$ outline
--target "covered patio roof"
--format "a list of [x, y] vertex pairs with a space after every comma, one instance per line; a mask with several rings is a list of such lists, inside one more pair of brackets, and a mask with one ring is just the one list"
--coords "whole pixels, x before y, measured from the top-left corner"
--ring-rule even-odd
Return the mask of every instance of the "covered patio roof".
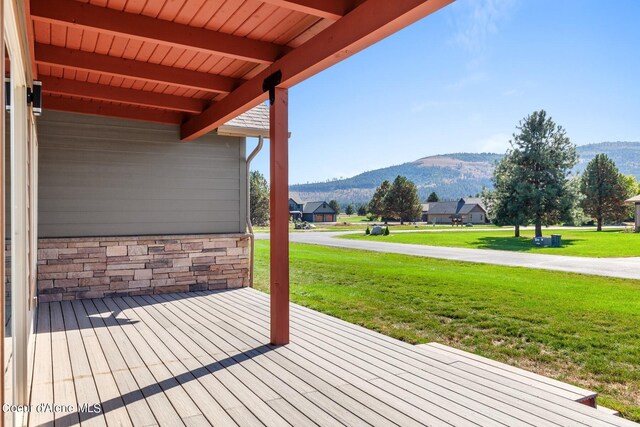
[[234, 134], [235, 122], [255, 121], [254, 133], [245, 136], [266, 136], [266, 124], [259, 108], [255, 117], [236, 118], [269, 99], [271, 262], [271, 320], [272, 344], [289, 343], [288, 174], [288, 88], [449, 4], [453, 0], [98, 0], [25, 0], [26, 33], [30, 62], [27, 71], [42, 82], [43, 108], [180, 125], [180, 140], [190, 141], [217, 129], [219, 133]]
[[191, 140], [216, 128], [267, 99], [264, 79], [275, 74], [278, 87], [288, 88], [452, 2], [453, 0], [233, 0], [222, 1], [202, 0], [32, 0], [26, 2], [32, 74], [43, 83], [44, 108], [167, 123], [181, 124], [182, 139]]

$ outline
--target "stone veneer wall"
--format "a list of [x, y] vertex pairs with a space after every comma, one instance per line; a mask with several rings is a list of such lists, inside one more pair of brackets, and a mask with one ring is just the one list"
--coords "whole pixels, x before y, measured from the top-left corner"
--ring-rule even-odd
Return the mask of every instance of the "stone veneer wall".
[[222, 235], [207, 235], [71, 238], [48, 238], [39, 240], [38, 261], [38, 293], [40, 302], [119, 296], [128, 296], [244, 287], [249, 285], [249, 236], [245, 234], [226, 234]]

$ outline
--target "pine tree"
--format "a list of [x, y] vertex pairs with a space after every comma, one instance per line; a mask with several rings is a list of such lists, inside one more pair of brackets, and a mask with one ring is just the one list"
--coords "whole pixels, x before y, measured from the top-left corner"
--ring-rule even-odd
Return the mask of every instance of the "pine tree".
[[625, 182], [625, 178], [620, 173], [615, 164], [609, 157], [604, 154], [598, 154], [588, 164], [582, 176], [580, 191], [585, 195], [582, 203], [585, 213], [594, 218], [597, 224], [597, 231], [602, 231], [603, 220], [607, 219], [615, 221], [624, 220], [628, 210], [624, 203], [627, 198], [631, 196]]
[[268, 222], [270, 213], [269, 210], [270, 197], [269, 199], [269, 188], [265, 177], [258, 171], [252, 171], [250, 174], [250, 217], [252, 225], [264, 225]]
[[402, 225], [405, 221], [414, 221], [419, 218], [422, 212], [422, 208], [415, 184], [403, 176], [397, 176], [390, 188], [384, 200], [385, 205], [390, 217], [400, 220]]
[[502, 162], [498, 166], [494, 175], [495, 191], [486, 197], [488, 202], [493, 203], [491, 210], [497, 224], [503, 219], [516, 226], [531, 223], [535, 224], [535, 237], [542, 237], [542, 225], [555, 223], [567, 219], [574, 205], [574, 197], [570, 184], [570, 171], [577, 162], [577, 155], [575, 146], [566, 135], [566, 131], [549, 117], [542, 109], [533, 113], [520, 122], [516, 129], [520, 132], [514, 135], [511, 146]]
[[431, 192], [428, 197], [426, 201], [427, 203], [432, 202], [439, 202], [439, 197], [436, 192]]
[[341, 208], [338, 202], [334, 199], [332, 200], [330, 200], [328, 204], [336, 213], [336, 214], [340, 214], [341, 212]]
[[388, 214], [385, 203], [385, 199], [388, 193], [391, 186], [388, 180], [384, 180], [379, 187], [377, 187], [371, 200], [369, 203], [368, 209], [371, 214], [375, 216], [383, 219], [388, 217]]
[[345, 209], [345, 213], [348, 215], [352, 215], [354, 212], [354, 208], [352, 204], [348, 204], [346, 208]]

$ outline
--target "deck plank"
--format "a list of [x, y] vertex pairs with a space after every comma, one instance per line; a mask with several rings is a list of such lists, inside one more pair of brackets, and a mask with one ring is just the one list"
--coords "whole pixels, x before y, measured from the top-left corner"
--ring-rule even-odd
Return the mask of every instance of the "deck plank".
[[[479, 425], [531, 425], [540, 426], [573, 425], [631, 426], [636, 424], [572, 401], [584, 390], [560, 382], [507, 369], [492, 361], [437, 345], [422, 349], [304, 307], [291, 303], [291, 344], [284, 346], [269, 345], [269, 296], [250, 288], [230, 291], [114, 298], [40, 304], [36, 335], [36, 353], [32, 400], [89, 400], [101, 401], [104, 411], [100, 416], [58, 414], [59, 425], [116, 425], [255, 426], [315, 425], [331, 427], [338, 425], [360, 426]], [[29, 425], [53, 425], [51, 415], [31, 416]]]
[[[53, 380], [53, 371], [51, 349], [51, 334], [49, 304], [44, 303], [38, 305], [38, 313], [36, 329], [35, 352], [38, 356], [34, 358], [33, 387], [33, 392], [31, 398], [32, 404], [50, 403], [54, 401]], [[50, 427], [54, 425], [54, 416], [52, 412], [35, 411], [30, 413], [28, 421], [34, 425]]]
[[[135, 327], [137, 320], [131, 318], [130, 314], [123, 311], [112, 299], [108, 298], [103, 300], [106, 306], [115, 313], [119, 312], [118, 319], [126, 318], [126, 322], [120, 322], [119, 327], [121, 331], [135, 348], [142, 361], [148, 368], [154, 380], [160, 387], [180, 418], [184, 419], [190, 419], [192, 423], [199, 420], [198, 416], [203, 414], [187, 392], [183, 388], [176, 378], [167, 367], [165, 363], [173, 361], [173, 355], [163, 354], [156, 354], [162, 347], [153, 348], [144, 337], [153, 337], [147, 328], [141, 332]], [[157, 414], [157, 417], [165, 415], [163, 414]]]
[[73, 308], [90, 367], [94, 378], [102, 409], [105, 418], [108, 425], [128, 426], [132, 426], [131, 419], [129, 415], [106, 359], [83, 305], [80, 301], [72, 301], [71, 304]]
[[[438, 388], [437, 384], [431, 384], [431, 387], [414, 391], [414, 397], [403, 390], [410, 385], [391, 374], [382, 374], [386, 378], [383, 380], [377, 378], [373, 380], [374, 384], [379, 384], [381, 388], [394, 388], [394, 394], [398, 396], [404, 396], [404, 400], [413, 403], [417, 408], [426, 405], [431, 405], [430, 408], [434, 408], [436, 413], [438, 412], [437, 405], [441, 405], [441, 409], [447, 408], [448, 411], [454, 411], [456, 415], [453, 418], [448, 414], [439, 411], [440, 416], [445, 420], [454, 423], [482, 421], [483, 417], [485, 423], [509, 422], [513, 420], [514, 416], [507, 416], [495, 411], [489, 411], [488, 408], [479, 405], [474, 401], [463, 396], [453, 396], [451, 392], [440, 386], [438, 392], [450, 398], [448, 399], [433, 393], [434, 388]], [[465, 414], [467, 417], [466, 421], [461, 420], [457, 415]], [[313, 349], [315, 354], [320, 354], [323, 349], [318, 348]], [[224, 307], [218, 305], [216, 312], [224, 311]], [[241, 319], [232, 319], [234, 323], [243, 321]], [[456, 400], [462, 400], [464, 405], [457, 404]], [[487, 415], [491, 414], [492, 418], [485, 417], [483, 414]], [[529, 416], [530, 421], [534, 421], [533, 417]], [[538, 425], [542, 422], [538, 420], [535, 420]], [[428, 394], [430, 400], [425, 399]], [[418, 387], [413, 386], [414, 390]], [[470, 406], [473, 410], [466, 407]]]
[[[122, 321], [117, 319], [105, 304], [105, 300], [99, 300], [93, 300], [97, 310], [102, 313], [111, 314], [103, 318], [108, 330], [116, 344], [137, 384], [160, 426], [177, 426], [184, 425], [179, 414], [158, 382], [154, 377], [150, 369], [155, 366], [147, 366], [144, 362], [143, 358], [138, 351], [140, 343], [135, 344], [130, 341], [122, 329], [118, 327]], [[124, 319], [125, 324], [128, 321]], [[142, 351], [147, 350], [143, 348]]]
[[[280, 369], [274, 363], [270, 365], [266, 357], [264, 341], [257, 340], [253, 341], [242, 339], [244, 335], [240, 335], [236, 329], [234, 335], [241, 339], [244, 347], [254, 347], [254, 349], [245, 352], [242, 358], [234, 357], [239, 362], [241, 362], [264, 382], [277, 389], [279, 393], [288, 403], [293, 405], [307, 417], [311, 418], [316, 425], [327, 426], [337, 425], [343, 422], [337, 414], [330, 414], [307, 398], [307, 393], [317, 391], [300, 378], [284, 370]], [[232, 333], [221, 326], [226, 322], [207, 322], [202, 321], [201, 326], [209, 329], [201, 330], [206, 336], [209, 331], [224, 339]], [[178, 301], [186, 310], [201, 311], [195, 300], [186, 298]], [[288, 414], [294, 409], [283, 403], [278, 403], [272, 406], [269, 400], [270, 406], [287, 409]], [[266, 367], [261, 362], [265, 362], [274, 369], [272, 370]], [[191, 316], [191, 312], [182, 310], [186, 315]], [[284, 379], [296, 379], [290, 382]], [[296, 389], [295, 384], [301, 385]], [[262, 349], [262, 352], [255, 349]]]
[[[535, 421], [535, 424], [544, 424], [544, 419], [540, 419], [536, 417], [533, 417], [529, 414], [524, 413], [517, 408], [512, 405], [503, 405], [502, 409], [503, 408], [506, 412], [511, 413], [514, 418], [518, 418], [518, 415], [523, 416], [531, 421]], [[488, 405], [487, 408], [494, 406], [500, 408], [501, 406], [499, 403], [497, 404], [492, 401], [492, 399], [485, 399], [484, 403]], [[431, 383], [423, 388], [432, 389], [438, 385]], [[384, 380], [394, 382], [395, 379], [393, 377], [389, 377]], [[412, 385], [404, 382], [401, 386], [406, 388]], [[422, 396], [423, 390], [419, 390], [415, 393]], [[476, 393], [475, 398], [481, 397], [483, 396]], [[234, 321], [241, 321], [241, 319], [234, 319]], [[514, 403], [519, 404], [514, 398]], [[446, 393], [448, 391], [442, 390]], [[539, 415], [543, 413], [542, 410]], [[561, 421], [565, 419], [560, 418]], [[501, 414], [496, 414], [499, 416]], [[473, 396], [473, 393], [470, 394]]]
[[[100, 401], [95, 382], [78, 326], [75, 313], [72, 306], [71, 302], [67, 301], [61, 302], [62, 313], [66, 331], [66, 335], [69, 348], [69, 355], [72, 371], [74, 384], [76, 391], [78, 405], [86, 404], [91, 406]], [[106, 426], [106, 421], [103, 412], [79, 412], [80, 423], [89, 426]]]
[[[141, 338], [147, 341], [148, 345], [155, 350], [167, 368], [190, 396], [195, 399], [195, 403], [201, 411], [204, 417], [210, 425], [230, 426], [235, 424], [232, 419], [214, 397], [220, 392], [221, 387], [217, 386], [212, 390], [214, 396], [208, 392], [205, 384], [201, 383], [199, 378], [203, 373], [198, 371], [203, 369], [201, 365], [189, 366], [188, 361], [194, 361], [190, 354], [179, 350], [184, 348], [172, 337], [168, 339], [168, 334], [158, 334], [159, 331], [155, 323], [148, 318], [146, 312], [138, 305], [127, 304], [122, 298], [117, 298], [113, 300], [122, 311], [127, 310], [128, 317], [138, 323], [133, 324], [140, 329], [143, 324], [145, 329], [139, 330]], [[194, 423], [191, 418], [188, 423]]]
[[115, 382], [120, 393], [120, 397], [126, 407], [134, 426], [150, 426], [159, 425], [149, 405], [134, 378], [117, 346], [108, 330], [100, 312], [96, 308], [92, 300], [83, 300], [82, 305], [92, 326]]
[[[444, 363], [433, 366], [432, 362], [431, 365], [427, 364], [419, 371], [422, 377], [425, 370], [439, 371], [440, 375], [444, 374], [446, 380], [453, 380], [464, 387], [477, 386], [475, 390], [487, 392], [493, 396], [501, 396], [516, 410], [525, 408], [536, 416], [558, 419], [567, 419], [589, 425], [594, 422], [594, 418], [608, 424], [619, 425], [619, 421], [613, 420], [609, 417], [602, 417], [590, 408], [570, 400], [564, 401], [556, 396], [529, 390], [525, 392], [493, 383], [488, 388], [486, 379], [468, 375], [463, 371]], [[242, 304], [247, 312], [259, 312], [268, 318], [268, 307], [264, 308], [264, 297], [258, 292], [249, 289], [248, 292], [243, 292], [239, 298], [234, 297], [234, 301], [226, 300], [231, 304]], [[306, 318], [299, 319], [294, 312], [299, 307], [292, 303], [292, 318], [297, 318], [299, 322], [292, 321], [292, 331], [296, 330], [297, 325], [309, 326], [310, 320]], [[325, 328], [322, 332], [330, 339], [343, 339], [338, 334], [334, 334], [332, 329]], [[363, 348], [353, 343], [355, 348], [360, 348], [364, 351], [375, 353], [375, 347]], [[301, 326], [303, 333], [299, 335], [304, 339], [307, 335], [306, 329]], [[315, 316], [334, 319], [320, 313], [313, 312]], [[411, 346], [405, 343], [398, 342], [398, 346]], [[514, 404], [511, 396], [519, 396]], [[253, 302], [259, 302], [254, 306], [246, 307]], [[394, 358], [390, 358], [389, 363], [396, 363]], [[499, 391], [495, 394], [494, 389]]]
[[594, 397], [597, 393], [566, 383], [562, 382], [518, 368], [467, 352], [433, 342], [416, 346], [421, 349], [428, 349], [456, 359], [454, 363], [457, 367], [461, 362], [498, 375], [505, 376], [513, 380], [523, 383], [524, 385], [548, 391], [561, 397], [567, 398], [578, 401]]
[[[423, 411], [419, 408], [409, 405], [405, 402], [392, 394], [385, 391], [358, 377], [347, 372], [345, 376], [349, 379], [338, 386], [343, 392], [345, 388], [350, 389], [348, 394], [359, 395], [363, 390], [368, 396], [362, 400], [372, 400], [373, 397], [381, 402], [392, 403], [390, 407], [381, 404], [380, 408], [386, 417], [400, 425], [412, 425], [421, 423], [438, 423], [442, 424], [443, 420]], [[339, 375], [345, 371], [340, 368], [340, 363], [333, 364], [316, 357], [310, 352], [304, 354], [304, 356], [310, 359], [315, 366], [322, 366], [326, 372], [332, 372]], [[216, 307], [216, 311], [209, 311], [206, 317], [201, 317], [197, 311], [193, 311], [188, 315], [193, 316], [198, 316], [205, 322], [225, 307]], [[292, 357], [301, 357], [298, 354], [298, 348], [295, 344], [291, 344], [285, 347], [293, 352]], [[353, 390], [348, 386], [352, 383], [358, 385]], [[238, 330], [238, 325], [234, 323], [234, 328]]]
[[[77, 402], [70, 357], [70, 349], [68, 346], [64, 320], [60, 302], [52, 302], [50, 305], [50, 316], [52, 351], [54, 402], [61, 405], [72, 405], [74, 408]], [[77, 412], [74, 411], [70, 412], [54, 412], [55, 426], [69, 426], [79, 424], [79, 417]]]
[[[227, 348], [227, 345], [220, 345], [221, 339], [208, 339], [197, 332], [197, 322], [193, 321], [188, 324], [179, 316], [174, 313], [171, 305], [165, 304], [162, 311], [157, 313], [164, 316], [174, 324], [184, 327], [181, 332], [185, 338], [195, 339], [199, 337], [197, 345], [202, 346], [205, 351], [211, 350], [212, 354], [217, 354], [216, 359], [209, 355], [198, 358], [203, 365], [213, 367], [215, 374], [235, 396], [239, 398], [253, 413], [261, 422], [268, 426], [274, 426], [288, 424], [283, 417], [271, 408], [265, 401], [279, 398], [281, 397], [261, 382], [243, 366], [232, 361], [224, 351], [220, 353], [221, 348]], [[150, 304], [145, 307], [156, 310], [160, 303], [152, 297], [143, 297], [143, 299]]]

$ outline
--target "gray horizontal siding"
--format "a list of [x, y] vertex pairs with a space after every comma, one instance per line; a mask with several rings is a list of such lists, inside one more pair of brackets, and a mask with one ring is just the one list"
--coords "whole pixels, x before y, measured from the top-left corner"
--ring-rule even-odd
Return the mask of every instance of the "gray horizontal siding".
[[38, 121], [39, 159], [39, 237], [123, 236], [130, 235], [224, 233], [245, 232], [245, 144], [243, 138], [208, 135], [193, 142], [180, 142], [178, 126], [164, 125], [76, 114], [47, 111]]

